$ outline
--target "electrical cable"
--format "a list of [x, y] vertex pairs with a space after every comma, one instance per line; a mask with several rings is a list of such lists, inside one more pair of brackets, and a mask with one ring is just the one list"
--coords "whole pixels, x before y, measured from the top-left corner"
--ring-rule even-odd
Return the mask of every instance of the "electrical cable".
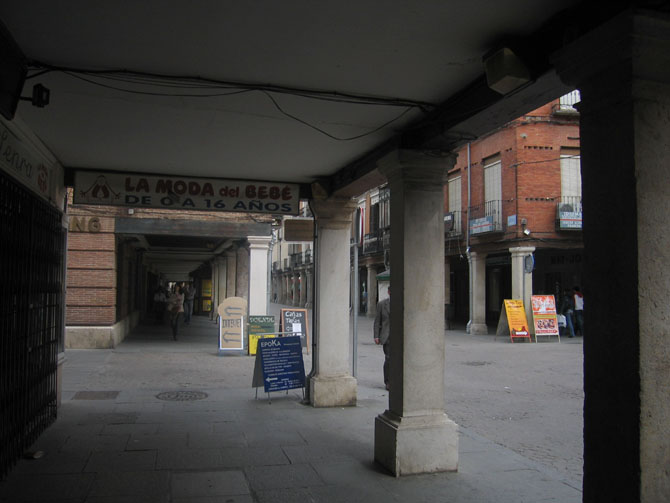
[[[56, 66], [37, 61], [32, 61], [33, 70], [42, 69], [26, 77], [30, 79], [52, 72], [59, 72], [92, 85], [125, 93], [161, 97], [206, 98], [224, 97], [254, 92], [262, 92], [272, 103], [277, 111], [286, 117], [310, 128], [336, 141], [350, 141], [360, 139], [374, 134], [402, 118], [411, 110], [418, 109], [425, 113], [436, 106], [426, 102], [394, 98], [379, 97], [332, 91], [313, 90], [266, 84], [256, 84], [217, 80], [197, 77], [174, 76], [124, 70], [95, 70]], [[332, 134], [310, 122], [286, 111], [273, 95], [286, 94], [307, 99], [359, 105], [401, 107], [406, 108], [400, 114], [378, 126], [362, 134], [345, 137]], [[154, 90], [132, 89], [99, 81], [99, 80], [174, 90], [188, 90], [192, 92], [158, 92]], [[224, 89], [229, 91], [223, 92], [210, 92]], [[193, 92], [197, 90], [204, 92]]]

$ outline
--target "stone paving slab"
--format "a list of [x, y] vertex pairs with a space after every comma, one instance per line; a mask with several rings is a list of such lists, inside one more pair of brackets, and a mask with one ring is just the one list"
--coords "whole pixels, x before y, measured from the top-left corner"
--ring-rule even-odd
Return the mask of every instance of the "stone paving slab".
[[[374, 462], [374, 419], [387, 408], [388, 394], [378, 381], [383, 355], [372, 345], [362, 353], [357, 407], [317, 409], [301, 404], [302, 392], [256, 396], [251, 384], [252, 357], [221, 357], [197, 350], [199, 342], [183, 353], [160, 347], [172, 341], [142, 339], [140, 345], [134, 345], [132, 336], [117, 351], [91, 350], [71, 351], [65, 366], [63, 404], [57, 421], [31, 448], [46, 452], [40, 460], [21, 460], [6, 480], [0, 483], [0, 501], [11, 503], [159, 503], [277, 503], [281, 502], [364, 503], [388, 502], [493, 503], [545, 502], [576, 503], [582, 500], [579, 482], [461, 427], [459, 472], [394, 478]], [[172, 402], [156, 399], [157, 393], [182, 389], [206, 392], [206, 399], [188, 402]], [[188, 336], [197, 337], [195, 324], [179, 339], [180, 347], [188, 348]], [[74, 400], [77, 391], [91, 391], [87, 400]], [[114, 400], [97, 391], [120, 391]], [[246, 372], [246, 376], [228, 379], [229, 373]], [[163, 372], [171, 376], [172, 382], [163, 383]], [[147, 363], [140, 369], [136, 368], [141, 356]]]

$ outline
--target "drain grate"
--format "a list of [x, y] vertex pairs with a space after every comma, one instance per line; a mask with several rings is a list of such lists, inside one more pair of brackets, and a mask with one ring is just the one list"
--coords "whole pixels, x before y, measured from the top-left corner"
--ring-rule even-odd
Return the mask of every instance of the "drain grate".
[[462, 362], [463, 365], [472, 366], [484, 366], [492, 364], [492, 362], [484, 361], [470, 361], [466, 362]]
[[159, 393], [156, 397], [157, 399], [169, 401], [189, 401], [200, 400], [208, 397], [207, 393], [199, 391], [186, 391], [183, 390], [179, 391], [171, 391]]

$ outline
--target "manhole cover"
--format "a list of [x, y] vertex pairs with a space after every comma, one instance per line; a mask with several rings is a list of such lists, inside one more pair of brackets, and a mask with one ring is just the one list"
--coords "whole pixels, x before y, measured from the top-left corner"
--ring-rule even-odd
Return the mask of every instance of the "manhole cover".
[[207, 393], [199, 391], [170, 391], [160, 393], [155, 397], [161, 400], [172, 401], [189, 401], [200, 400], [208, 397]]

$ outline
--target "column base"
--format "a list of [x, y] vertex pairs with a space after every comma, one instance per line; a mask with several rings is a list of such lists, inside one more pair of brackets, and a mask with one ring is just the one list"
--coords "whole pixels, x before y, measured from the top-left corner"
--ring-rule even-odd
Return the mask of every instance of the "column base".
[[355, 406], [357, 402], [357, 382], [356, 378], [349, 376], [326, 377], [314, 376], [309, 381], [310, 394], [309, 395], [312, 407], [334, 407]]
[[396, 477], [413, 474], [453, 471], [458, 471], [458, 426], [444, 414], [413, 417], [399, 417], [387, 410], [384, 414], [379, 415], [375, 420], [375, 461], [385, 467]]
[[484, 323], [472, 323], [470, 326], [470, 331], [469, 333], [473, 335], [487, 335], [488, 333], [488, 326]]

